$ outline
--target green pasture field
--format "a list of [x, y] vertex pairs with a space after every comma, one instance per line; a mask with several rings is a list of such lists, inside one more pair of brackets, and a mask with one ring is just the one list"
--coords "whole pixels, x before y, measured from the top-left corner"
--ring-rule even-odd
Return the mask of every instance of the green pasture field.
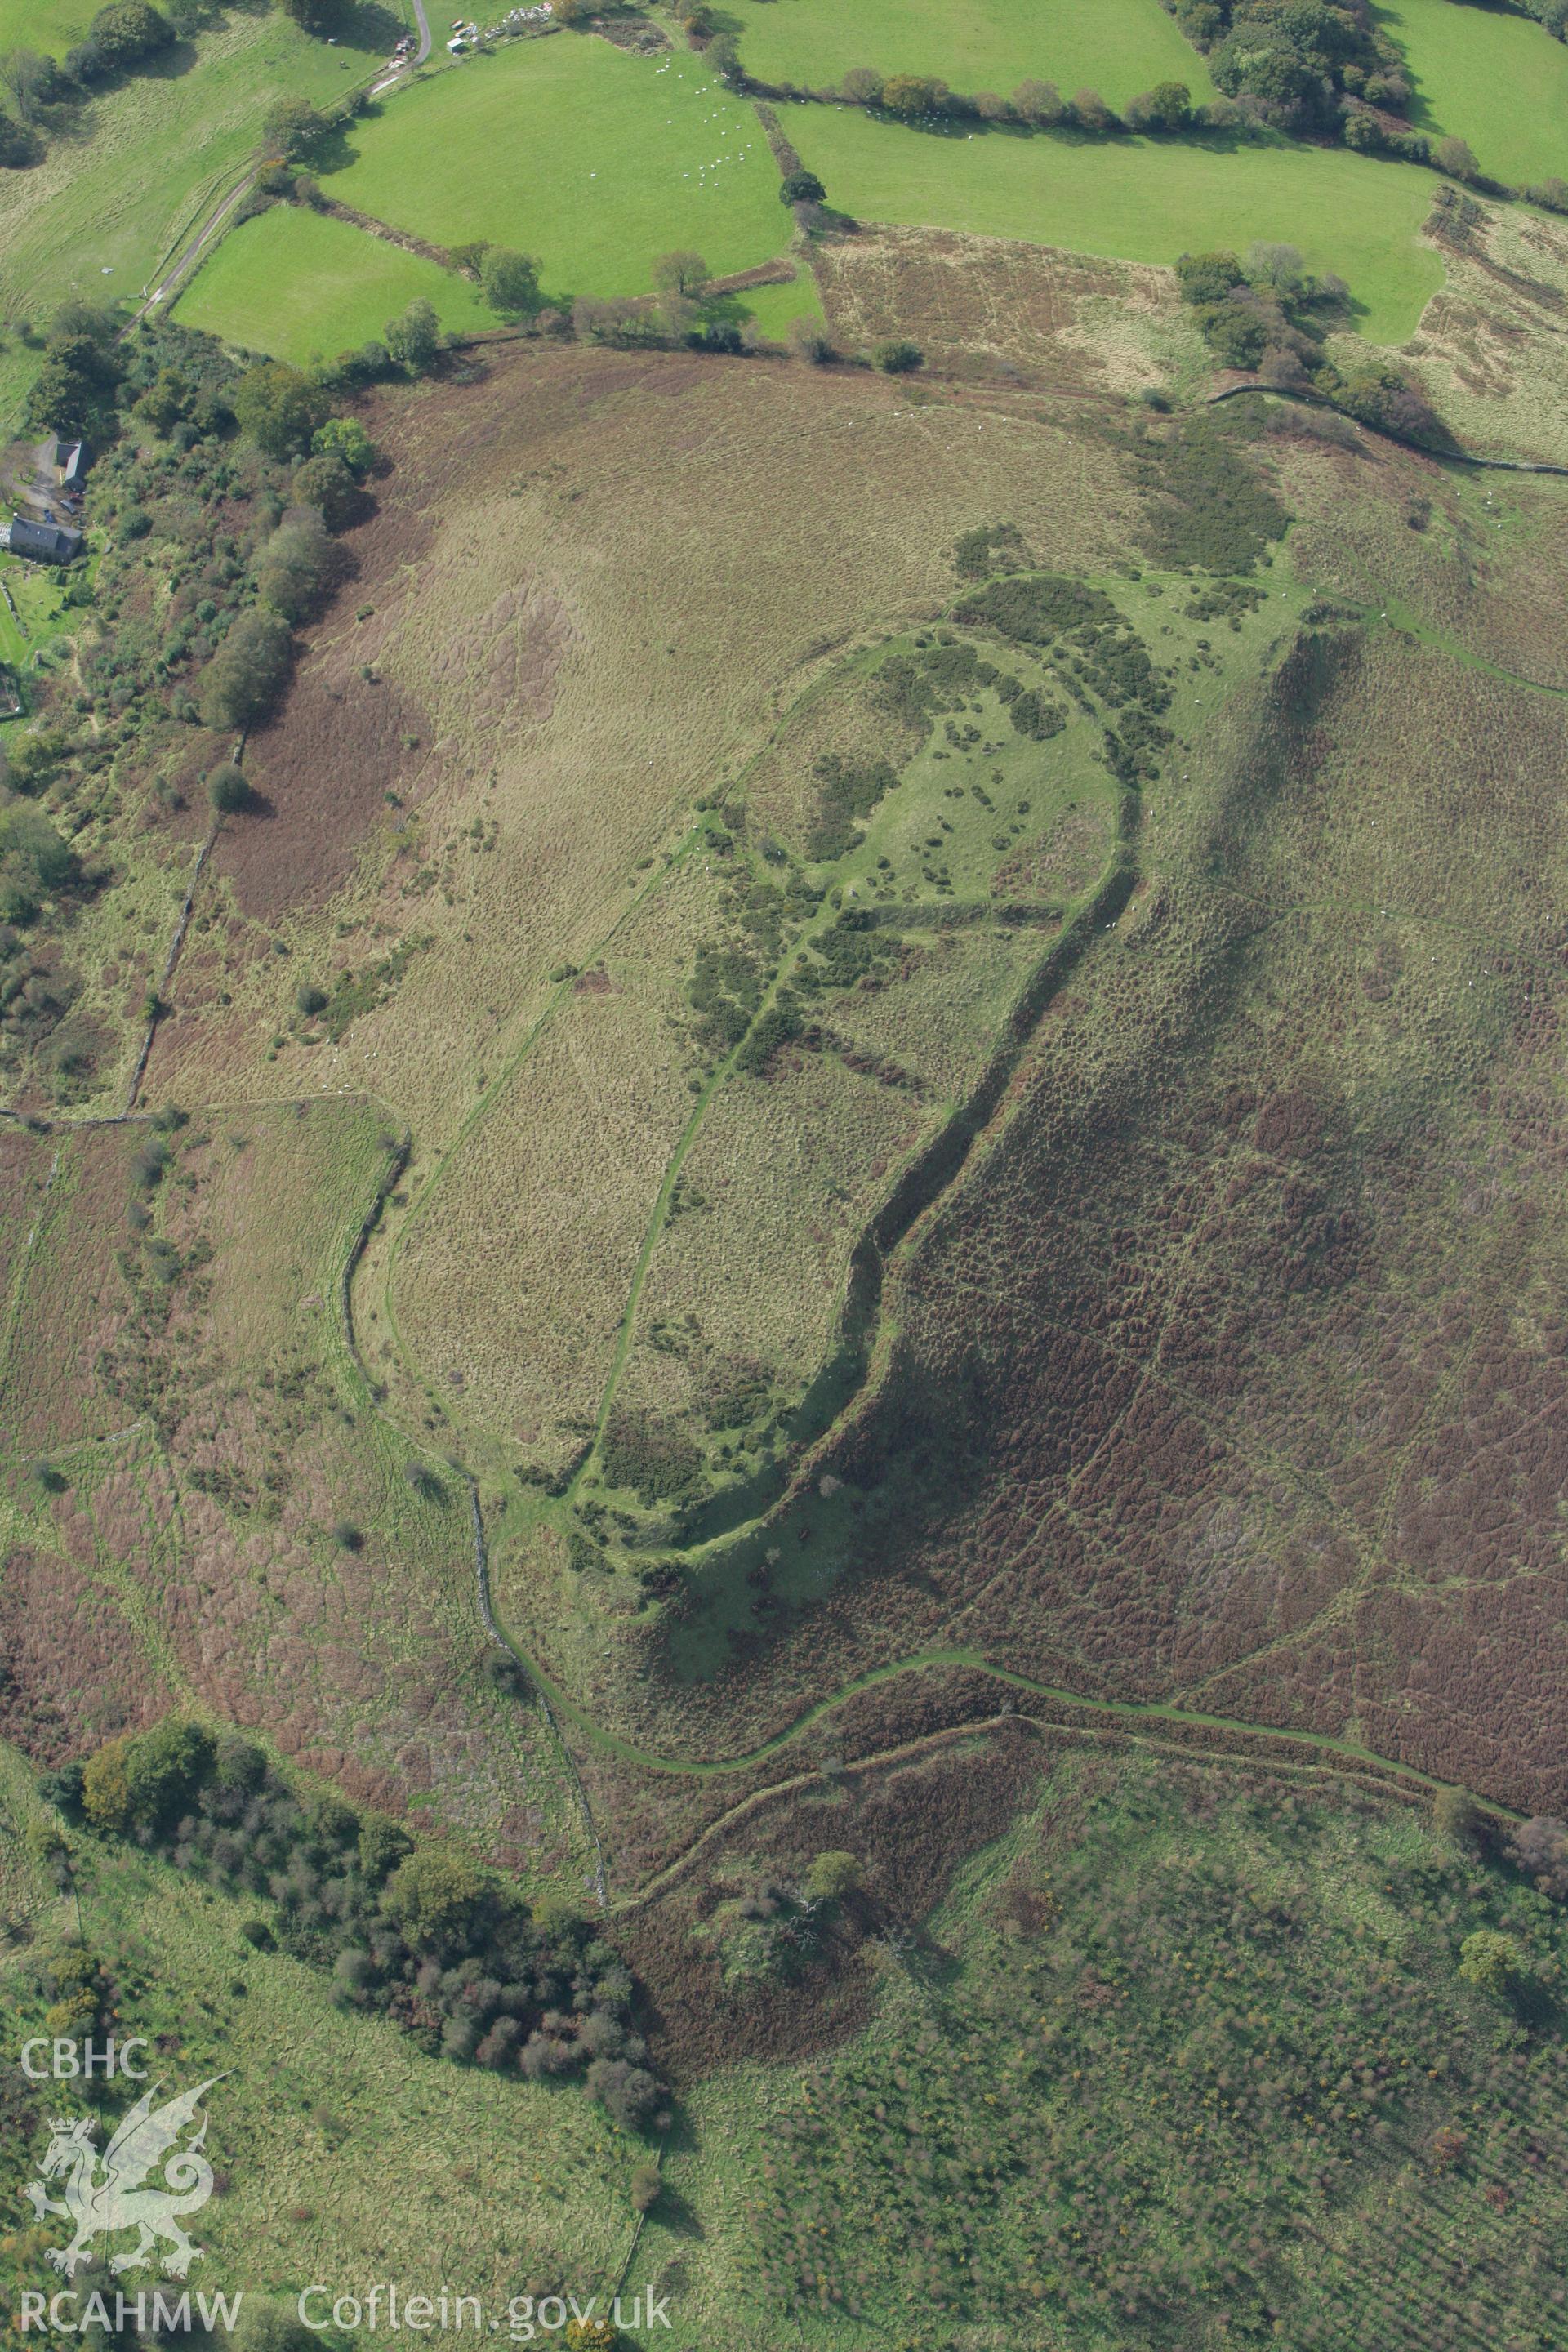
[[1517, 184], [1568, 174], [1568, 47], [1552, 38], [1539, 23], [1500, 7], [1456, 5], [1454, 0], [1385, 0], [1373, 13], [1405, 53], [1415, 90], [1410, 119], [1423, 131], [1459, 135], [1471, 144], [1484, 171]]
[[521, 43], [442, 74], [350, 131], [354, 161], [324, 182], [333, 198], [448, 247], [483, 237], [534, 254], [551, 299], [637, 295], [650, 290], [655, 257], [674, 248], [696, 247], [719, 276], [757, 266], [786, 244], [791, 224], [778, 203], [779, 174], [753, 111], [726, 93], [694, 55], [678, 51], [656, 62], [626, 55], [597, 37], [570, 35]]
[[0, 578], [14, 601], [24, 628], [20, 629], [4, 595], [0, 595], [0, 660], [25, 673], [40, 647], [59, 632], [69, 618], [62, 611], [63, 583], [58, 573], [13, 556], [0, 556]]
[[821, 88], [837, 86], [846, 72], [858, 67], [939, 77], [966, 94], [984, 89], [1005, 93], [1026, 79], [1051, 79], [1066, 93], [1091, 86], [1116, 106], [1163, 79], [1184, 81], [1197, 98], [1214, 91], [1202, 59], [1154, 0], [990, 0], [957, 11], [937, 0], [863, 0], [848, 8], [833, 0], [773, 0], [773, 5], [752, 2], [739, 15], [742, 61], [758, 79]]
[[1416, 236], [1431, 207], [1434, 182], [1426, 171], [1336, 151], [1299, 148], [1281, 142], [1253, 147], [1121, 138], [1107, 142], [1015, 132], [906, 128], [852, 109], [797, 106], [782, 114], [787, 134], [826, 186], [829, 202], [863, 220], [939, 226], [1168, 266], [1184, 251], [1273, 239], [1298, 245], [1313, 268], [1339, 272], [1360, 307], [1359, 327], [1372, 341], [1392, 343], [1407, 338], [1443, 278], [1440, 260]]
[[[134, 76], [96, 96], [76, 113], [73, 129], [50, 138], [43, 162], [27, 171], [0, 173], [0, 316], [45, 320], [63, 299], [136, 299], [178, 244], [236, 183], [257, 148], [266, 110], [282, 95], [298, 94], [324, 106], [356, 86], [385, 54], [386, 15], [382, 14], [374, 47], [332, 47], [306, 37], [283, 15], [236, 13], [190, 47], [183, 44], [166, 70]], [[12, 347], [0, 361], [0, 415], [13, 412], [37, 365]]]
[[213, 333], [229, 343], [300, 363], [315, 356], [328, 357], [382, 335], [387, 321], [419, 296], [430, 300], [445, 331], [463, 333], [492, 329], [500, 323], [471, 280], [342, 221], [295, 206], [277, 205], [242, 226], [221, 242], [179, 299], [178, 316], [182, 325]]

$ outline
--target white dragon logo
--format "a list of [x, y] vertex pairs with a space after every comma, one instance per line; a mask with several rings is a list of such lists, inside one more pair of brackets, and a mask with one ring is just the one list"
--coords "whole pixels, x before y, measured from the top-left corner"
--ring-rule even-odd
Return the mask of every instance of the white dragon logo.
[[[160, 2239], [173, 2248], [162, 2260], [164, 2273], [181, 2279], [204, 2251], [191, 2242], [177, 2217], [199, 2210], [213, 2191], [214, 2175], [203, 2150], [207, 2126], [205, 2116], [190, 2144], [163, 2162], [163, 2187], [142, 2186], [194, 2117], [204, 2097], [221, 2074], [153, 2109], [153, 2103], [162, 2086], [154, 2083], [121, 2119], [101, 2158], [92, 2140], [97, 2122], [90, 2116], [55, 2118], [40, 2179], [28, 2184], [26, 2192], [39, 2221], [53, 2213], [74, 2222], [75, 2236], [67, 2247], [47, 2252], [50, 2263], [68, 2277], [90, 2259], [94, 2239], [134, 2228], [141, 2233], [136, 2246], [109, 2263], [113, 2273], [149, 2264]], [[44, 2183], [63, 2174], [67, 2177], [62, 2199], [50, 2199]]]

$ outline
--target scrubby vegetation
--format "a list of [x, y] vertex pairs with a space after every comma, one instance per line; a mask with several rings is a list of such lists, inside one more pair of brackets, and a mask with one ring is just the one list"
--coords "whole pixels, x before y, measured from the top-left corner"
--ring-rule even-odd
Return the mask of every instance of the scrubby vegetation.
[[896, 2335], [934, 2311], [952, 2327], [1013, 2325], [1022, 2343], [1169, 2345], [1218, 2331], [1237, 2340], [1338, 2348], [1356, 2335], [1418, 2329], [1458, 2345], [1545, 2345], [1556, 2328], [1551, 2248], [1561, 2196], [1554, 2163], [1567, 2055], [1556, 2000], [1568, 1945], [1563, 1912], [1492, 1856], [1459, 1850], [1371, 1801], [1274, 1780], [1233, 1795], [1219, 1774], [1131, 1763], [1060, 1769], [1043, 1814], [983, 1859], [925, 1932], [881, 1939], [880, 2018], [862, 2044], [818, 2062], [776, 2107], [746, 2214], [758, 2294], [804, 2319], [827, 2313]]
[[1321, 313], [1340, 310], [1350, 291], [1339, 280], [1312, 278], [1296, 247], [1258, 243], [1242, 259], [1228, 250], [1181, 256], [1175, 267], [1182, 291], [1212, 352], [1226, 367], [1257, 372], [1273, 390], [1310, 394], [1367, 425], [1438, 448], [1450, 439], [1423, 393], [1396, 363], [1372, 360], [1336, 363], [1324, 349]]
[[[275, 716], [292, 674], [295, 626], [317, 617], [352, 568], [334, 531], [370, 509], [363, 485], [375, 453], [357, 419], [331, 413], [343, 400], [342, 378], [264, 362], [244, 369], [207, 339], [163, 323], [118, 339], [113, 318], [72, 303], [57, 314], [32, 398], [35, 426], [90, 434], [97, 446], [89, 518], [99, 552], [89, 581], [80, 566], [69, 575], [61, 644], [41, 647], [33, 676], [46, 721], [7, 746], [0, 815], [5, 922], [18, 930], [47, 919], [61, 945], [83, 898], [124, 877], [121, 861], [89, 859], [70, 845], [88, 816], [129, 778], [157, 779], [153, 808], [174, 817], [199, 787], [182, 744], [197, 726], [237, 738]], [[5, 1025], [59, 1100], [79, 1096], [105, 1046], [101, 1030], [69, 1014], [80, 979], [56, 950], [44, 969], [17, 974], [16, 1003], [26, 1012], [31, 990], [38, 1017]], [[215, 816], [241, 817], [256, 803], [241, 772], [207, 753], [207, 793]]]

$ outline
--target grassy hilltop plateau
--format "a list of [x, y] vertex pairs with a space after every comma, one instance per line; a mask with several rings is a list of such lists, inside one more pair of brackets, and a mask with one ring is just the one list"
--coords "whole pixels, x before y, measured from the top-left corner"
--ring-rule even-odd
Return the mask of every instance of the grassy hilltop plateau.
[[[20, 2348], [81, 2320], [89, 2342], [341, 2352], [403, 2334], [684, 2352], [1565, 2352], [1568, 2095], [1568, 0], [552, 1], [459, 19], [384, 0], [0, 0], [0, 2336]], [[110, 2037], [144, 2052], [146, 2078], [79, 2072]]]

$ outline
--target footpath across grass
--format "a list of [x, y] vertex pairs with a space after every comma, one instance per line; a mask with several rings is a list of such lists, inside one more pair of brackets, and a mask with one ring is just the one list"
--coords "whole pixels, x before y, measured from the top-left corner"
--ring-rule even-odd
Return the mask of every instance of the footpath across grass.
[[657, 60], [630, 56], [593, 36], [564, 34], [512, 46], [435, 77], [349, 132], [355, 160], [322, 183], [334, 199], [447, 247], [484, 237], [535, 255], [550, 298], [631, 296], [650, 291], [655, 257], [674, 248], [696, 247], [721, 276], [759, 265], [786, 245], [792, 226], [778, 201], [779, 173], [752, 109], [732, 97], [694, 55], [677, 51]]
[[786, 134], [826, 185], [829, 202], [865, 222], [935, 226], [1168, 267], [1184, 250], [1245, 247], [1254, 239], [1293, 242], [1314, 269], [1337, 271], [1352, 288], [1360, 330], [1375, 342], [1398, 343], [1413, 332], [1426, 302], [1443, 282], [1441, 260], [1417, 236], [1434, 199], [1434, 176], [1421, 168], [1279, 142], [1256, 146], [1126, 138], [1104, 142], [951, 127], [910, 129], [854, 109], [801, 105], [780, 110]]
[[429, 299], [445, 331], [462, 333], [493, 329], [500, 323], [471, 280], [336, 218], [280, 204], [241, 226], [220, 243], [181, 296], [176, 310], [181, 324], [216, 335], [228, 343], [301, 364], [316, 356], [330, 358], [383, 335], [387, 322], [418, 296]]
[[1184, 81], [1197, 99], [1214, 90], [1204, 63], [1156, 0], [975, 0], [961, 10], [937, 0], [865, 0], [848, 9], [838, 0], [773, 0], [773, 5], [746, 8], [740, 37], [744, 66], [757, 79], [818, 89], [836, 87], [846, 72], [858, 67], [939, 77], [962, 92], [991, 90], [1005, 94], [1026, 79], [1051, 79], [1065, 92], [1093, 87], [1116, 106], [1163, 79]]
[[1468, 140], [1485, 172], [1514, 184], [1568, 176], [1568, 46], [1553, 39], [1539, 23], [1498, 6], [1456, 5], [1456, 0], [1388, 0], [1374, 10], [1380, 25], [1404, 50], [1415, 88], [1411, 121], [1428, 135], [1454, 134]]

